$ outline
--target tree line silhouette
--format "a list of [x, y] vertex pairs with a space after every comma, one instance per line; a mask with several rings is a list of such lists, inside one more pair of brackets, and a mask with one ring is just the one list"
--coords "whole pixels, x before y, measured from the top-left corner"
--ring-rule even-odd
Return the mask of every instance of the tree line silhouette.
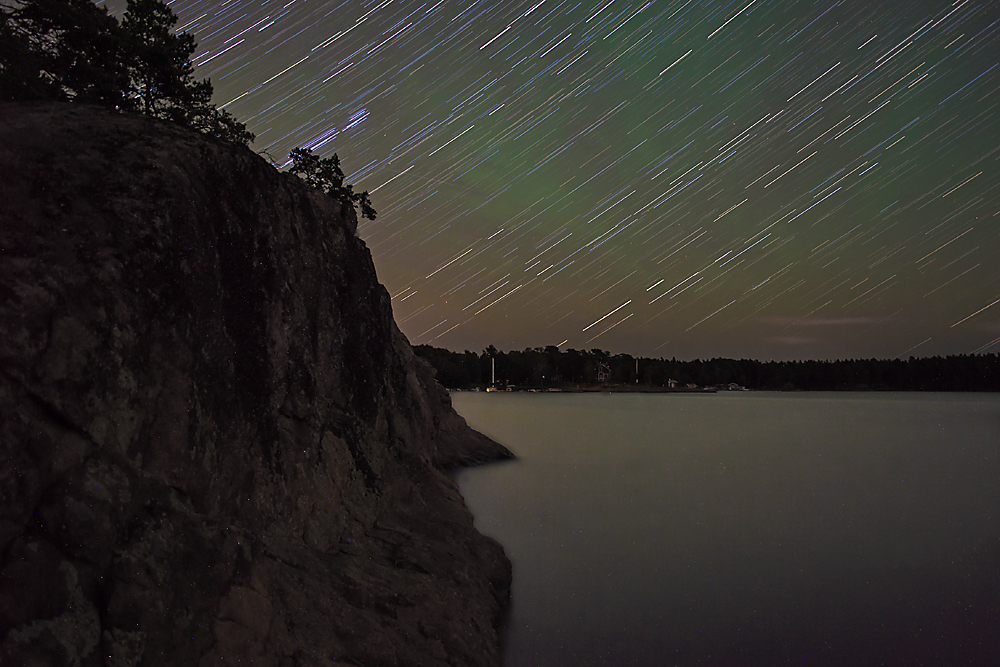
[[89, 0], [5, 0], [0, 6], [0, 98], [6, 101], [59, 100], [94, 104], [123, 111], [135, 111], [190, 127], [206, 134], [238, 144], [248, 145], [255, 136], [229, 113], [211, 103], [213, 89], [209, 79], [196, 80], [190, 57], [196, 47], [193, 35], [172, 33], [178, 17], [161, 0], [129, 0], [121, 22]]
[[[173, 32], [178, 18], [162, 0], [130, 0], [120, 22], [92, 0], [0, 0], [0, 101], [64, 101], [93, 104], [121, 111], [137, 112], [179, 124], [221, 140], [248, 147], [256, 136], [230, 113], [212, 104], [213, 87], [209, 79], [196, 80], [191, 56], [197, 46], [193, 35]], [[319, 159], [309, 148], [296, 148], [289, 155], [290, 172], [300, 177], [310, 186], [338, 199], [343, 205], [359, 208], [362, 216], [374, 220], [376, 215], [367, 192], [355, 193], [352, 186], [345, 183], [338, 156]]]
[[479, 354], [467, 350], [461, 353], [426, 345], [416, 345], [413, 350], [435, 367], [439, 381], [446, 387], [458, 389], [484, 388], [490, 385], [494, 367], [497, 387], [512, 386], [523, 389], [580, 388], [598, 385], [597, 372], [602, 363], [610, 370], [609, 386], [636, 385], [655, 388], [666, 387], [671, 379], [681, 386], [693, 384], [703, 387], [727, 387], [730, 383], [753, 390], [816, 391], [1000, 391], [1000, 356], [995, 354], [879, 360], [875, 359], [771, 362], [725, 359], [682, 361], [671, 359], [638, 358], [625, 354], [614, 355], [602, 350], [561, 350], [555, 346], [503, 352], [491, 346]]

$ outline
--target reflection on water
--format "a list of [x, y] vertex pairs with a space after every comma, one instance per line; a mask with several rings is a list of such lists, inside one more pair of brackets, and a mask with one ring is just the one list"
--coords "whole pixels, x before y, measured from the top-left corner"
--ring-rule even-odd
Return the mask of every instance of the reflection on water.
[[500, 540], [515, 566], [511, 613], [504, 632], [505, 664], [510, 667], [572, 665], [811, 665], [1000, 665], [1000, 397], [994, 394], [752, 394], [452, 394], [455, 407], [472, 425], [515, 451], [519, 460], [461, 472], [458, 481], [481, 531]]

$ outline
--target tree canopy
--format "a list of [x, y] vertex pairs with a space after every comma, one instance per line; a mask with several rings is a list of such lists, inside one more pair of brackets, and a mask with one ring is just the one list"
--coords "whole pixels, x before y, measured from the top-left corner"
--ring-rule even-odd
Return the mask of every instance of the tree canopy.
[[190, 57], [196, 45], [192, 35], [172, 33], [178, 18], [162, 0], [129, 0], [121, 23], [90, 0], [3, 0], [0, 4], [0, 100], [62, 100], [93, 103], [122, 110], [137, 111], [187, 126], [220, 139], [247, 146], [255, 137], [229, 113], [211, 104], [213, 89], [209, 79], [195, 80]]
[[[216, 138], [246, 146], [256, 138], [243, 123], [211, 103], [213, 88], [209, 79], [196, 80], [191, 56], [197, 46], [193, 35], [174, 32], [178, 18], [162, 0], [129, 0], [121, 22], [90, 0], [0, 0], [0, 101], [55, 100], [91, 103], [126, 111], [134, 111], [178, 123]], [[338, 155], [320, 159], [307, 148], [295, 148], [290, 154], [290, 172], [300, 176], [308, 185], [336, 198], [346, 206], [359, 207], [362, 216], [373, 221], [377, 215], [366, 192], [357, 193], [345, 182]]]
[[321, 159], [308, 148], [295, 148], [289, 154], [291, 165], [289, 172], [297, 175], [305, 181], [307, 185], [335, 197], [346, 206], [360, 207], [362, 216], [374, 221], [377, 214], [371, 204], [367, 191], [355, 193], [352, 185], [343, 183], [345, 176], [340, 166], [339, 158], [335, 152], [331, 157]]

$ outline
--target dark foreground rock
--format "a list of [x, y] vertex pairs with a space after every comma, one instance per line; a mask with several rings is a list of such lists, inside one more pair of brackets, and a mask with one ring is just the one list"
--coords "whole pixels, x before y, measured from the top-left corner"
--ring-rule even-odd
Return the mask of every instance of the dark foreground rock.
[[388, 294], [377, 281], [368, 249], [354, 235], [355, 213], [278, 172], [255, 154], [151, 119], [80, 106], [0, 104], [0, 665], [499, 665], [496, 623], [509, 591], [511, 568], [499, 544], [477, 533], [455, 483], [442, 470], [509, 457], [510, 452], [469, 428], [393, 322]]

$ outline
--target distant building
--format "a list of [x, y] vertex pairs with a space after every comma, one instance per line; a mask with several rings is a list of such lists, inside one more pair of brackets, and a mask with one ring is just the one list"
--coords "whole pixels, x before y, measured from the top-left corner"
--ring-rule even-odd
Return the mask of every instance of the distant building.
[[671, 388], [677, 388], [679, 382], [673, 379], [668, 379], [668, 387]]
[[604, 363], [599, 363], [597, 372], [598, 378], [598, 382], [602, 383], [606, 382], [610, 379], [611, 373], [610, 367]]

